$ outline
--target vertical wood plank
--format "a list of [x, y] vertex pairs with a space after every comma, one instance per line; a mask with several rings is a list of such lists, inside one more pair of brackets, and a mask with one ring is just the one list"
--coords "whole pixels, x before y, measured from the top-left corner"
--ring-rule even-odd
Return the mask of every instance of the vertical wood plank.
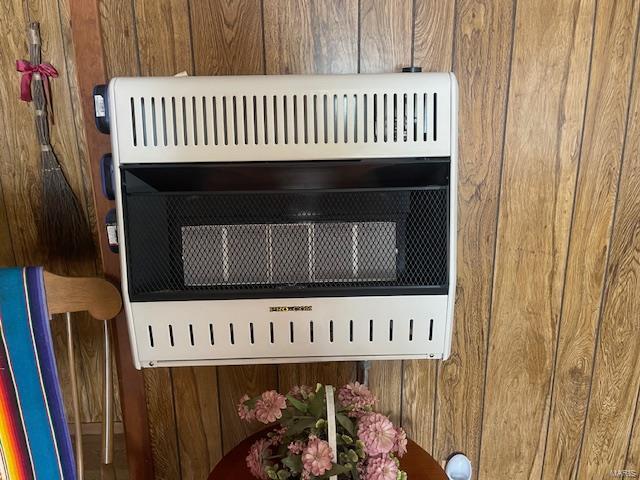
[[480, 468], [481, 478], [538, 479], [541, 475], [554, 350], [564, 276], [585, 98], [594, 7], [594, 1], [523, 1], [517, 3], [516, 25], [507, 114], [506, 139], [502, 174], [494, 280]]
[[[265, 0], [264, 7], [265, 53], [267, 74], [357, 73], [357, 41], [358, 5], [357, 0], [323, 0], [319, 1], [281, 0]], [[298, 384], [308, 384], [313, 385], [317, 382], [325, 384], [341, 385], [355, 379], [356, 373], [355, 362], [323, 362], [311, 364], [287, 364], [279, 366], [279, 388], [284, 391]]]
[[456, 0], [415, 0], [414, 11], [413, 65], [422, 67], [422, 71], [447, 71], [451, 69], [456, 7]]
[[412, 0], [360, 0], [360, 67], [362, 73], [396, 72], [411, 63], [412, 39], [413, 5]]
[[154, 470], [154, 476], [156, 480], [170, 480], [180, 478], [180, 465], [177, 426], [174, 401], [174, 393], [171, 368], [155, 368], [144, 370], [144, 378], [149, 424], [149, 433], [153, 458]]
[[179, 434], [180, 463], [182, 479], [205, 479], [222, 456], [222, 449], [220, 431], [219, 400], [217, 386], [217, 372], [215, 367], [202, 367], [198, 368], [173, 368], [173, 381], [175, 392], [176, 417]]
[[15, 261], [11, 236], [10, 234], [4, 197], [2, 189], [2, 183], [0, 178], [0, 267], [14, 265]]
[[223, 75], [260, 74], [264, 73], [264, 47], [262, 39], [262, 17], [261, 2], [254, 0], [224, 0], [213, 2], [206, 0], [190, 0], [190, 6], [194, 55], [195, 61], [195, 74], [200, 75]]
[[637, 404], [640, 385], [640, 352], [637, 340], [640, 336], [640, 251], [640, 67], [636, 55], [632, 100], [627, 129], [626, 142], [612, 235], [611, 251], [607, 268], [606, 297], [603, 310], [585, 432], [576, 479], [589, 478], [607, 478], [613, 470], [624, 469], [627, 452], [632, 463], [627, 465], [638, 472], [638, 433], [633, 434], [632, 428], [635, 414], [637, 420]]
[[[362, 73], [396, 72], [403, 67], [411, 65], [413, 8], [413, 2], [409, 0], [360, 0], [360, 69]], [[397, 424], [401, 424], [402, 396], [402, 361], [376, 361], [371, 363], [369, 374], [369, 386], [379, 399], [378, 409], [386, 413], [390, 413], [392, 421]]]
[[142, 76], [159, 75], [171, 76], [184, 71], [188, 73], [193, 73], [191, 39], [188, 11], [189, 7], [188, 0], [138, 0], [134, 1], [135, 9], [135, 16], [141, 72]]
[[[414, 57], [413, 65], [421, 67], [423, 71], [433, 71], [446, 72], [451, 71], [455, 20], [455, 0], [416, 0], [415, 4], [413, 45]], [[409, 437], [430, 453], [433, 449], [434, 425], [436, 398], [436, 381], [439, 362], [431, 360], [409, 360], [404, 362], [403, 372], [402, 413], [402, 424]]]
[[109, 78], [120, 76], [134, 76], [140, 74], [138, 60], [138, 55], [135, 34], [135, 25], [132, 4], [121, 0], [100, 0], [99, 7], [101, 30], [101, 37], [105, 53], [104, 58], [107, 74]]
[[597, 328], [600, 313], [605, 270], [626, 126], [639, 3], [635, 2], [612, 3], [599, 1], [595, 19], [592, 60], [581, 157], [572, 224], [557, 355], [543, 478], [571, 478], [575, 476], [590, 387]]
[[226, 453], [251, 434], [262, 429], [264, 425], [257, 422], [249, 423], [240, 420], [237, 414], [237, 404], [242, 395], [246, 393], [250, 396], [255, 396], [266, 390], [278, 388], [277, 370], [275, 366], [233, 366], [231, 367], [218, 367], [219, 390], [222, 432], [222, 439], [223, 453]]
[[[464, 451], [476, 468], [479, 462], [487, 334], [489, 320], [500, 178], [502, 159], [513, 24], [514, 3], [510, 0], [492, 1], [458, 0], [456, 6], [454, 68], [459, 84], [459, 129], [460, 133], [458, 187], [458, 270], [452, 356], [440, 366], [437, 385], [436, 416], [434, 455], [439, 461], [456, 451]], [[416, 37], [416, 59], [420, 56]]]
[[626, 461], [624, 469], [637, 472], [640, 472], [640, 388], [637, 393], [633, 428], [630, 436], [628, 446], [629, 444]]
[[358, 23], [358, 0], [303, 0], [265, 0], [264, 6], [266, 70], [267, 74], [357, 73], [357, 57], [358, 41], [357, 37]]
[[[195, 66], [194, 71], [199, 75], [259, 74], [264, 73], [261, 2], [251, 0], [211, 2], [203, 0], [191, 0], [190, 7]], [[236, 410], [237, 402], [244, 393], [257, 394], [265, 390], [277, 388], [277, 367], [270, 365], [257, 365], [234, 367], [217, 367], [217, 374], [219, 389], [219, 396], [222, 451], [226, 453], [249, 434], [260, 428], [258, 425], [249, 425], [239, 419]]]

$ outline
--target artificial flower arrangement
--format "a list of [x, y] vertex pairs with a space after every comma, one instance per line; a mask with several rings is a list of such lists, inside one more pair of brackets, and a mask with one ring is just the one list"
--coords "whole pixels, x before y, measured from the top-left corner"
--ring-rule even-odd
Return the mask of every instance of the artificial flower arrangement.
[[337, 391], [337, 400], [333, 395], [333, 387], [319, 384], [314, 388], [298, 385], [285, 395], [272, 390], [253, 398], [245, 394], [240, 400], [238, 411], [240, 418], [248, 422], [257, 421], [268, 425], [277, 422], [272, 430], [253, 444], [246, 459], [247, 465], [253, 476], [261, 480], [327, 480], [337, 478], [341, 480], [407, 480], [407, 474], [399, 469], [399, 460], [407, 451], [407, 437], [403, 429], [394, 426], [387, 416], [372, 410], [377, 400], [367, 387], [356, 382], [342, 387]]

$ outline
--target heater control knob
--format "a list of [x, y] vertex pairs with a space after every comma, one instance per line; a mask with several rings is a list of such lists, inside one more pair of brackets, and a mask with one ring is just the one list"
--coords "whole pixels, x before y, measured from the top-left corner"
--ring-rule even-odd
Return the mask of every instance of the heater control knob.
[[117, 229], [117, 218], [115, 209], [111, 209], [107, 214], [105, 220], [107, 237], [109, 245], [110, 250], [114, 253], [119, 253], [119, 245]]
[[94, 106], [94, 115], [96, 127], [101, 133], [108, 134], [110, 133], [110, 128], [108, 110], [108, 104], [107, 85], [96, 85], [93, 90]]
[[113, 161], [111, 153], [108, 153], [102, 156], [100, 163], [101, 181], [103, 195], [109, 200], [115, 200], [114, 177]]

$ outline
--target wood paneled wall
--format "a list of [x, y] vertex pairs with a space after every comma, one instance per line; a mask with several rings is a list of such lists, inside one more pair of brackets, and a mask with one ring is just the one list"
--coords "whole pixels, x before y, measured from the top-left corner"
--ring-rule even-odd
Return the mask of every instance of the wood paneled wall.
[[[640, 470], [640, 186], [640, 68], [638, 46], [640, 1], [624, 0], [100, 0], [103, 52], [109, 75], [170, 75], [184, 70], [195, 75], [388, 72], [413, 64], [435, 71], [455, 71], [460, 85], [460, 118], [458, 282], [453, 356], [447, 361], [373, 362], [369, 378], [383, 408], [440, 461], [456, 450], [467, 453], [480, 479], [607, 479], [614, 470]], [[0, 133], [4, 148], [0, 149], [0, 257], [3, 263], [43, 262], [32, 225], [38, 206], [38, 169], [28, 108], [16, 100], [16, 76], [11, 67], [14, 57], [25, 56], [23, 25], [26, 18], [41, 18], [48, 45], [44, 55], [63, 71], [54, 84], [58, 123], [54, 135], [73, 183], [91, 216], [82, 120], [78, 118], [76, 80], [66, 1], [10, 0], [3, 5], [0, 16], [10, 43], [2, 49]], [[190, 368], [147, 370], [144, 374], [156, 478], [204, 478], [221, 456], [252, 431], [236, 418], [235, 402], [244, 393], [314, 381], [341, 383], [356, 377], [353, 362], [297, 365]], [[89, 357], [85, 376], [89, 378], [98, 346], [89, 342], [79, 347]], [[86, 392], [86, 418], [94, 418], [99, 397]]]

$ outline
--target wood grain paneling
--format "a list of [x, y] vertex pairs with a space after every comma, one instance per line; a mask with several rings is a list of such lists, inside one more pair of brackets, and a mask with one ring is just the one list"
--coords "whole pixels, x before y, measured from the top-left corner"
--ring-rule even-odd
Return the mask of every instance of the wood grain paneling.
[[[357, 0], [323, 0], [319, 1], [281, 0], [266, 0], [264, 4], [264, 18], [266, 73], [271, 74], [289, 74], [356, 73], [358, 60], [357, 40], [358, 8]], [[285, 392], [294, 385], [306, 384], [313, 385], [318, 382], [339, 386], [356, 379], [356, 365], [352, 362], [321, 362], [323, 363], [279, 365], [279, 389]]]
[[215, 367], [203, 367], [199, 368], [173, 368], [173, 380], [175, 395], [175, 401], [177, 428], [180, 433], [178, 441], [180, 457], [181, 479], [202, 479], [207, 477], [209, 473], [222, 456], [222, 449], [220, 433], [220, 417], [217, 386], [217, 372]]
[[[360, 72], [365, 73], [398, 72], [402, 67], [411, 65], [412, 24], [413, 20], [413, 2], [406, 0], [360, 0]], [[389, 413], [393, 422], [400, 425], [402, 417], [402, 361], [378, 361], [371, 363], [369, 374], [369, 385], [376, 393], [379, 401], [378, 406], [381, 411]]]
[[639, 2], [616, 4], [609, 2], [599, 2], [596, 14], [591, 69], [581, 155], [564, 291], [561, 325], [558, 343], [555, 376], [543, 478], [574, 478], [590, 387], [596, 335], [604, 283], [604, 276], [625, 134], [635, 42]]
[[638, 434], [632, 435], [633, 418], [637, 411], [638, 394], [640, 387], [640, 352], [637, 341], [640, 337], [640, 205], [640, 67], [636, 58], [631, 107], [627, 127], [625, 148], [612, 235], [611, 250], [607, 268], [606, 295], [603, 309], [590, 398], [582, 448], [576, 479], [589, 478], [606, 478], [614, 470], [624, 469], [628, 451], [634, 463], [629, 467], [638, 469], [638, 444], [629, 442], [638, 439]]
[[[459, 120], [458, 225], [458, 271], [452, 355], [449, 360], [441, 364], [438, 376], [434, 456], [441, 461], [455, 451], [464, 451], [476, 467], [479, 461], [486, 351], [493, 274], [497, 211], [504, 137], [504, 131], [513, 28], [513, 2], [509, 0], [495, 1], [457, 0], [456, 7], [454, 68], [459, 84]], [[419, 51], [416, 42], [416, 59]]]
[[451, 63], [455, 25], [456, 0], [415, 0], [414, 5], [413, 65], [422, 67], [422, 71], [451, 71]]
[[541, 474], [554, 349], [560, 307], [581, 132], [590, 53], [594, 1], [518, 1], [506, 129], [498, 222], [498, 227], [481, 454], [480, 476], [486, 478], [537, 479]]
[[222, 0], [215, 2], [207, 0], [190, 0], [190, 6], [193, 40], [193, 52], [195, 60], [195, 74], [202, 75], [264, 74], [264, 52], [261, 2], [254, 0]]
[[15, 259], [13, 251], [12, 239], [10, 234], [4, 197], [2, 189], [2, 183], [0, 180], [0, 267], [14, 265]]
[[358, 55], [358, 0], [265, 0], [264, 7], [266, 70], [267, 74], [357, 73]]
[[[452, 54], [454, 35], [454, 25], [455, 2], [451, 0], [417, 0], [415, 4], [413, 49], [414, 53], [414, 65], [422, 68], [423, 71], [452, 71]], [[433, 448], [436, 391], [436, 382], [439, 363], [428, 360], [410, 361], [404, 361], [403, 369], [402, 404], [402, 424], [410, 437], [423, 448], [430, 452]]]
[[141, 75], [152, 76], [170, 76], [182, 72], [193, 73], [191, 38], [188, 13], [189, 9], [188, 0], [136, 0], [134, 10]]
[[[170, 75], [182, 70], [202, 75], [219, 74], [391, 72], [412, 63], [426, 70], [449, 70], [453, 64], [460, 86], [458, 285], [453, 352], [449, 362], [372, 362], [369, 385], [381, 399], [379, 406], [440, 460], [461, 449], [470, 457], [481, 480], [504, 478], [606, 478], [616, 469], [640, 470], [640, 356], [633, 340], [639, 337], [640, 203], [640, 80], [638, 76], [637, 28], [640, 5], [637, 1], [555, 0], [219, 0], [99, 0], [104, 62], [110, 75]], [[144, 375], [156, 478], [204, 478], [217, 459], [255, 429], [236, 418], [236, 403], [241, 394], [317, 381], [341, 384], [354, 377], [354, 363], [316, 363], [279, 366], [208, 367], [147, 370]], [[85, 73], [76, 70], [77, 45], [69, 14], [70, 0], [11, 0], [0, 6], [0, 20], [5, 38], [0, 60], [5, 66], [26, 55], [24, 24], [30, 15], [43, 21], [45, 55], [62, 73], [53, 83], [55, 111], [54, 143], [95, 230], [102, 219], [91, 212], [90, 148], [79, 106]], [[40, 173], [30, 106], [16, 100], [18, 76], [9, 68], [0, 71], [0, 263], [47, 263], [59, 272], [95, 272], [95, 264], [72, 265], [46, 257], [35, 227], [40, 205]], [[90, 382], [102, 348], [82, 330], [75, 346], [85, 356], [83, 406], [87, 420], [99, 418], [99, 382]], [[69, 366], [62, 362], [60, 370], [65, 385]]]
[[99, 4], [101, 35], [104, 52], [104, 58], [107, 74], [111, 78], [118, 76], [134, 76], [139, 74], [139, 58], [135, 35], [135, 26], [132, 3], [119, 0], [100, 0]]
[[[144, 378], [149, 424], [149, 432], [154, 468], [155, 478], [159, 480], [168, 480], [180, 478], [180, 464], [177, 426], [174, 399], [174, 389], [172, 379], [172, 370], [167, 368], [149, 369], [144, 372]], [[197, 408], [194, 404], [189, 408]]]
[[251, 396], [256, 396], [266, 390], [278, 388], [277, 368], [273, 366], [235, 366], [233, 367], [218, 367], [218, 373], [222, 436], [222, 444], [224, 454], [229, 451], [249, 435], [265, 427], [258, 422], [248, 423], [240, 420], [237, 414], [237, 405], [239, 400], [245, 393]]
[[412, 0], [360, 0], [360, 72], [365, 73], [396, 72], [402, 68], [411, 64], [413, 5]]

